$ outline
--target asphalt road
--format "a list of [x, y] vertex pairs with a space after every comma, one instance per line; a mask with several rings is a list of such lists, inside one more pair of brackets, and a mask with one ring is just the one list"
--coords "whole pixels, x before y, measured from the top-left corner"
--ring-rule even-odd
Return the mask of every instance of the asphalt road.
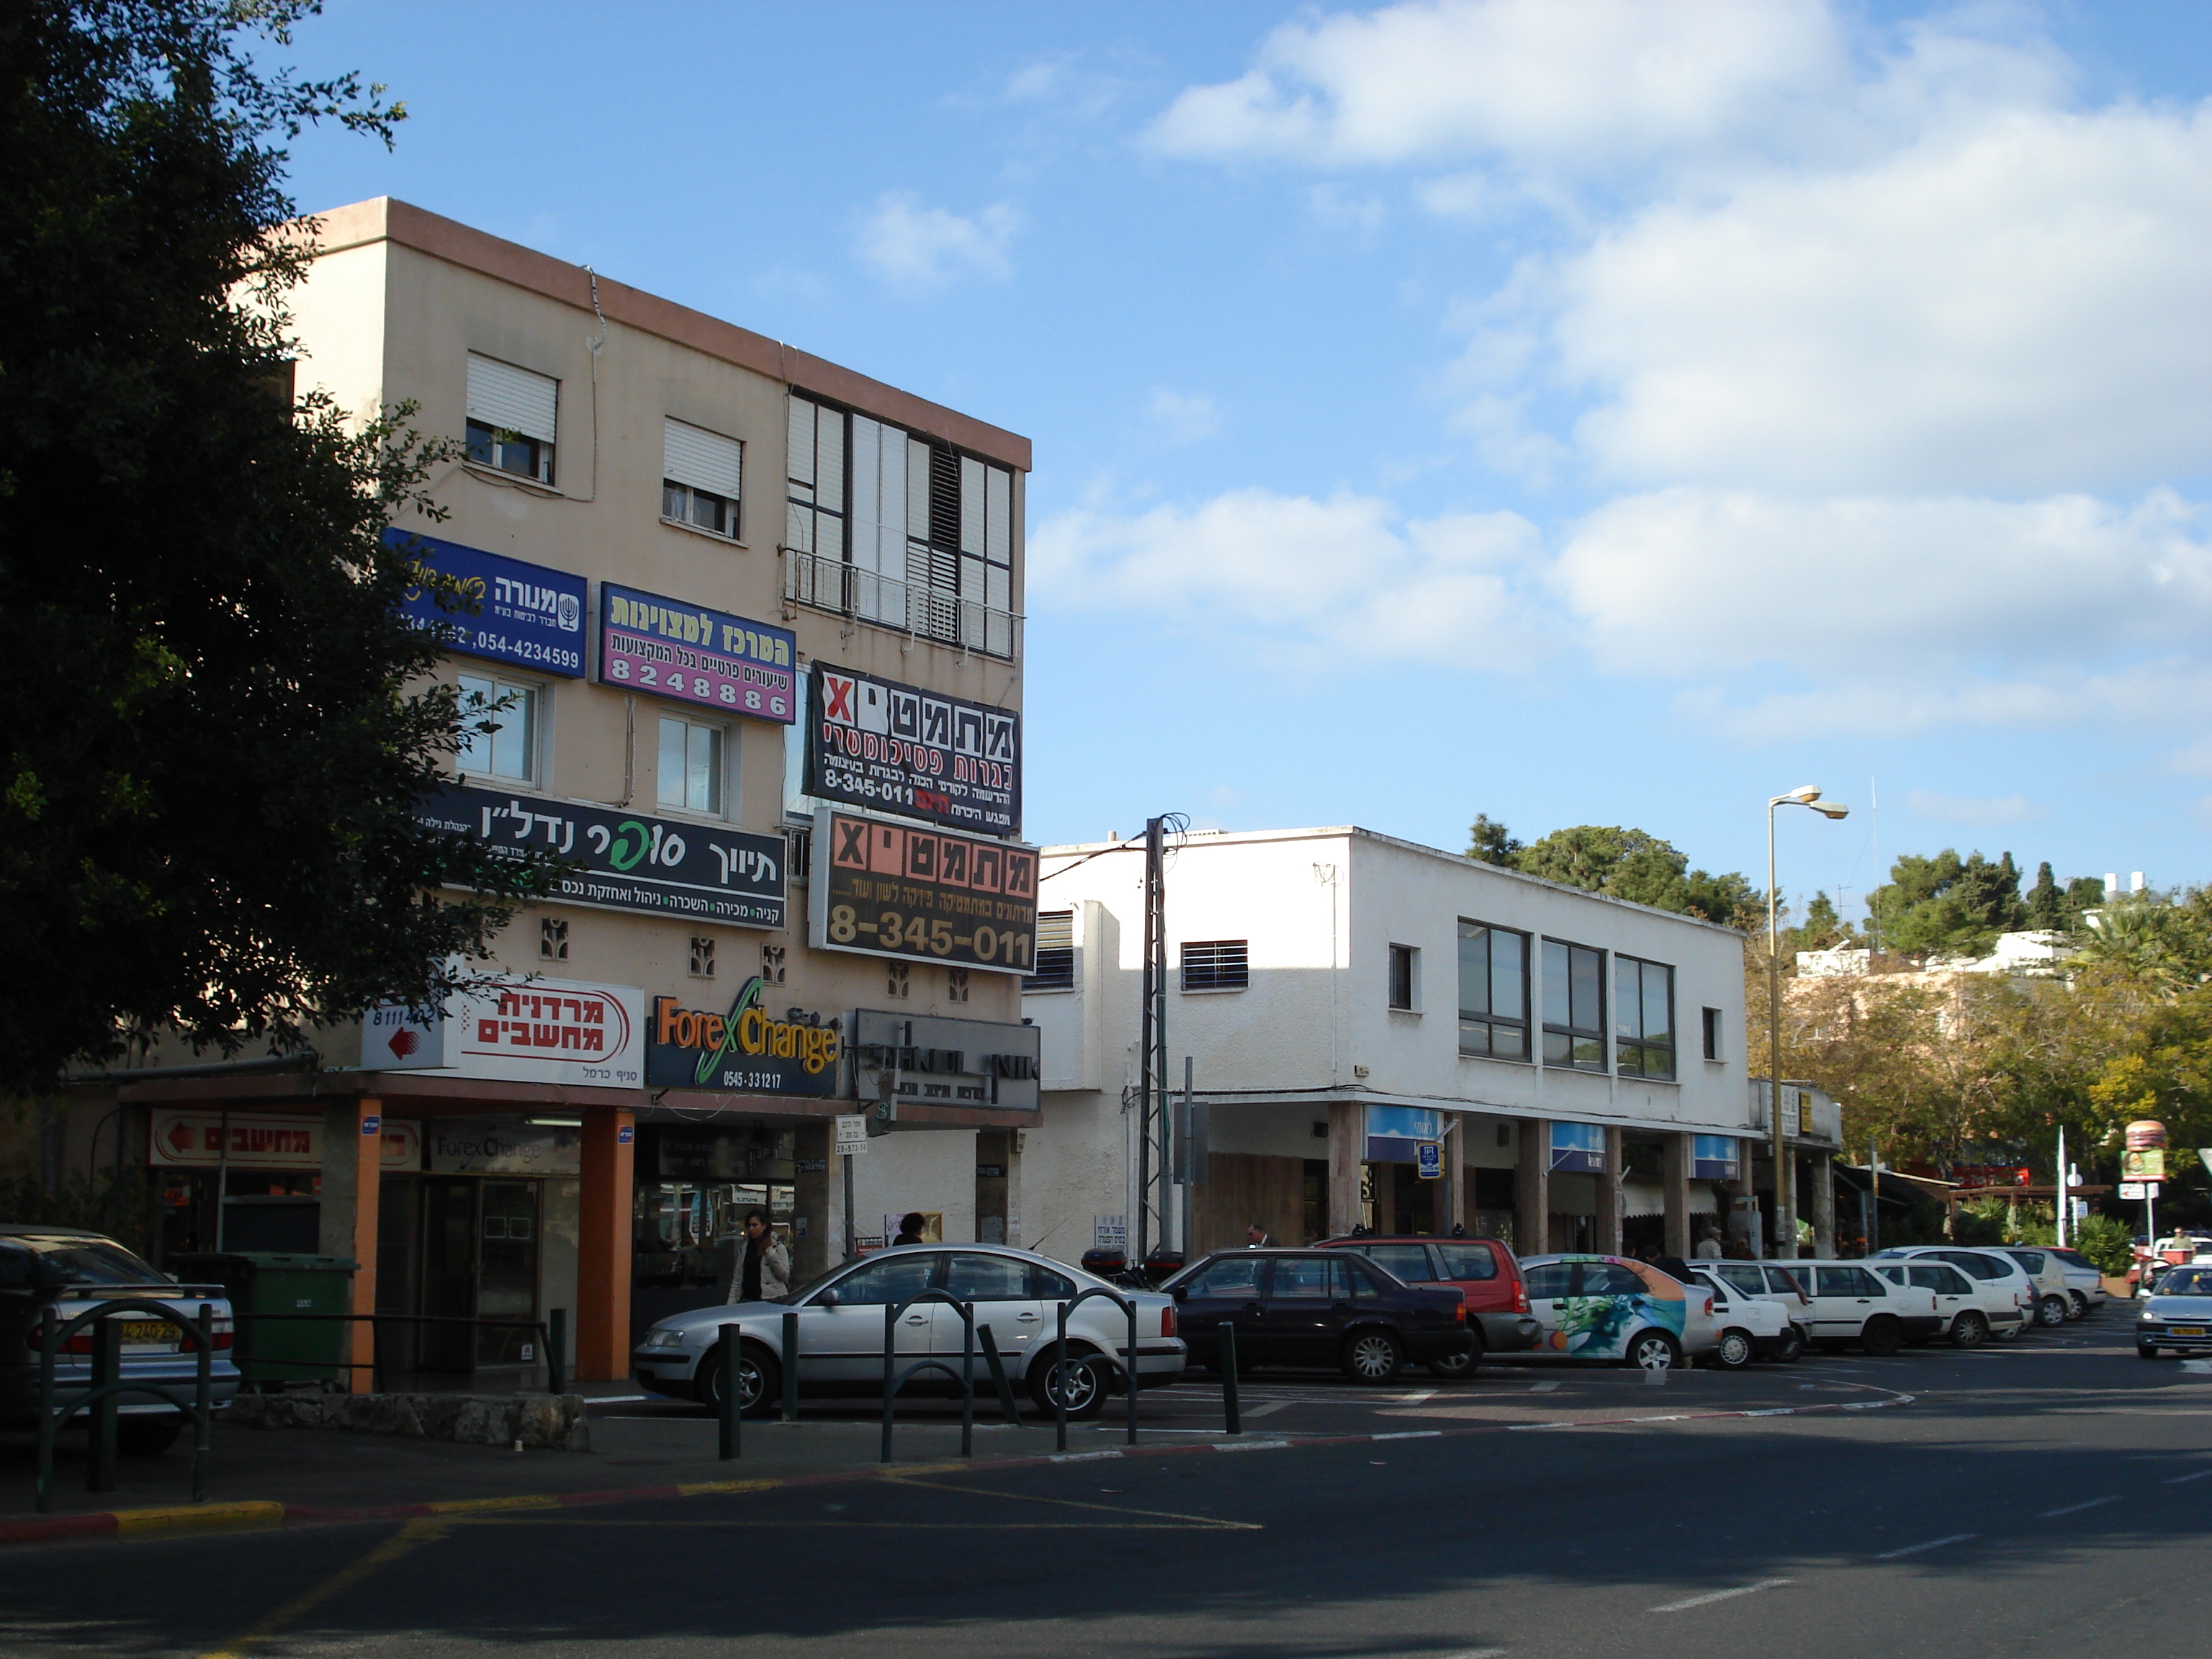
[[[1923, 1350], [1884, 1362], [1844, 1356], [1659, 1389], [1616, 1373], [1487, 1372], [1472, 1385], [1396, 1389], [1372, 1401], [1330, 1381], [1255, 1384], [1262, 1403], [1288, 1398], [1231, 1454], [1202, 1434], [1170, 1455], [1115, 1456], [1112, 1436], [1091, 1431], [1083, 1462], [945, 1471], [582, 1510], [9, 1552], [0, 1562], [0, 1650], [13, 1655], [678, 1655], [1116, 1656], [1837, 1656], [2202, 1655], [2212, 1643], [2212, 1370], [2135, 1358], [2119, 1314], [1968, 1355]], [[1175, 1443], [1172, 1401], [1146, 1430], [1149, 1443]], [[1544, 1428], [1546, 1401], [1572, 1402], [1571, 1427]], [[1306, 1434], [1422, 1437], [1297, 1444]]]

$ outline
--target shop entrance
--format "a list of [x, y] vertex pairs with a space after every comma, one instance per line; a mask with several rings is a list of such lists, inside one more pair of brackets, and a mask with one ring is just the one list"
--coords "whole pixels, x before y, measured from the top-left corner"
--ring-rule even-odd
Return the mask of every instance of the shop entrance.
[[[497, 1318], [527, 1322], [538, 1320], [542, 1181], [432, 1176], [421, 1179], [421, 1311], [427, 1316], [455, 1318]], [[483, 1369], [531, 1366], [538, 1360], [537, 1334], [528, 1329], [472, 1329], [465, 1326], [431, 1325], [419, 1328], [416, 1368], [427, 1372], [466, 1373]]]
[[1421, 1179], [1412, 1163], [1369, 1162], [1362, 1166], [1362, 1220], [1370, 1231], [1386, 1235], [1429, 1235], [1435, 1232], [1436, 1192], [1441, 1182]]

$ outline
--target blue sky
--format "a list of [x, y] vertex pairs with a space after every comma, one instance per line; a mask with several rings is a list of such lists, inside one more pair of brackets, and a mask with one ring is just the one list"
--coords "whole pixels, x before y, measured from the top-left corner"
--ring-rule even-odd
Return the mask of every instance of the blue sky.
[[1841, 825], [1789, 814], [1783, 885], [1863, 892], [1899, 850], [2006, 849], [2069, 875], [2144, 870], [2157, 885], [2212, 878], [2212, 566], [2203, 504], [2212, 493], [2212, 9], [2159, 5], [1826, 6], [1795, 0], [1486, 0], [1381, 6], [440, 5], [341, 0], [300, 30], [295, 61], [384, 80], [410, 109], [396, 150], [318, 133], [295, 146], [292, 192], [307, 210], [391, 193], [793, 343], [1031, 436], [1027, 833], [1044, 842], [1133, 832], [1153, 811], [1234, 829], [1348, 822], [1455, 848], [1478, 811], [1530, 836], [1576, 822], [1641, 825], [1710, 867], [1763, 873], [1764, 799], [1808, 781], [1859, 809]]

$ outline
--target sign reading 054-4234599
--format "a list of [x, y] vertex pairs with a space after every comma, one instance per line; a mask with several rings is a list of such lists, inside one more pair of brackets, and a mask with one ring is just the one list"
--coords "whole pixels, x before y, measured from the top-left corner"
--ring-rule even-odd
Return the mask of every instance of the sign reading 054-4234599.
[[812, 847], [812, 874], [809, 887], [810, 937], [813, 947], [1023, 974], [1033, 971], [1037, 899], [1037, 850], [1027, 846], [897, 823], [825, 806], [817, 809]]

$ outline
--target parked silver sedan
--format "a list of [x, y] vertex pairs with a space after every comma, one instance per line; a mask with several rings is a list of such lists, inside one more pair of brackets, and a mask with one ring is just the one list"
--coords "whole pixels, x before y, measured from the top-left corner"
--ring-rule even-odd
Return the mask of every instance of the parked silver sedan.
[[[1091, 1288], [1107, 1290], [1138, 1307], [1138, 1343], [1134, 1367], [1139, 1388], [1164, 1387], [1180, 1379], [1187, 1362], [1173, 1297], [1152, 1292], [1123, 1291], [1044, 1256], [1000, 1245], [896, 1246], [836, 1267], [780, 1300], [709, 1306], [658, 1321], [632, 1353], [635, 1380], [650, 1391], [720, 1408], [726, 1379], [718, 1343], [725, 1322], [739, 1327], [737, 1387], [739, 1408], [749, 1414], [769, 1413], [781, 1395], [784, 1316], [798, 1314], [799, 1382], [801, 1395], [881, 1394], [884, 1361], [885, 1311], [932, 1290], [973, 1304], [975, 1325], [989, 1328], [1012, 1383], [1026, 1390], [1040, 1411], [1056, 1412], [1055, 1374], [1065, 1376], [1069, 1416], [1095, 1416], [1129, 1370], [1127, 1315], [1103, 1296], [1086, 1298], [1070, 1310], [1067, 1366], [1054, 1365], [1058, 1305]], [[896, 1317], [892, 1346], [898, 1369], [932, 1358], [959, 1367], [965, 1334], [959, 1310], [933, 1299], [908, 1307]], [[924, 1371], [908, 1387], [938, 1393], [955, 1385], [943, 1372]], [[977, 1338], [974, 1374], [979, 1391], [991, 1388]]]
[[2202, 1352], [2212, 1350], [2212, 1263], [2194, 1263], [2172, 1267], [2141, 1305], [2136, 1326], [2136, 1349], [2142, 1358], [2153, 1360], [2167, 1352]]

